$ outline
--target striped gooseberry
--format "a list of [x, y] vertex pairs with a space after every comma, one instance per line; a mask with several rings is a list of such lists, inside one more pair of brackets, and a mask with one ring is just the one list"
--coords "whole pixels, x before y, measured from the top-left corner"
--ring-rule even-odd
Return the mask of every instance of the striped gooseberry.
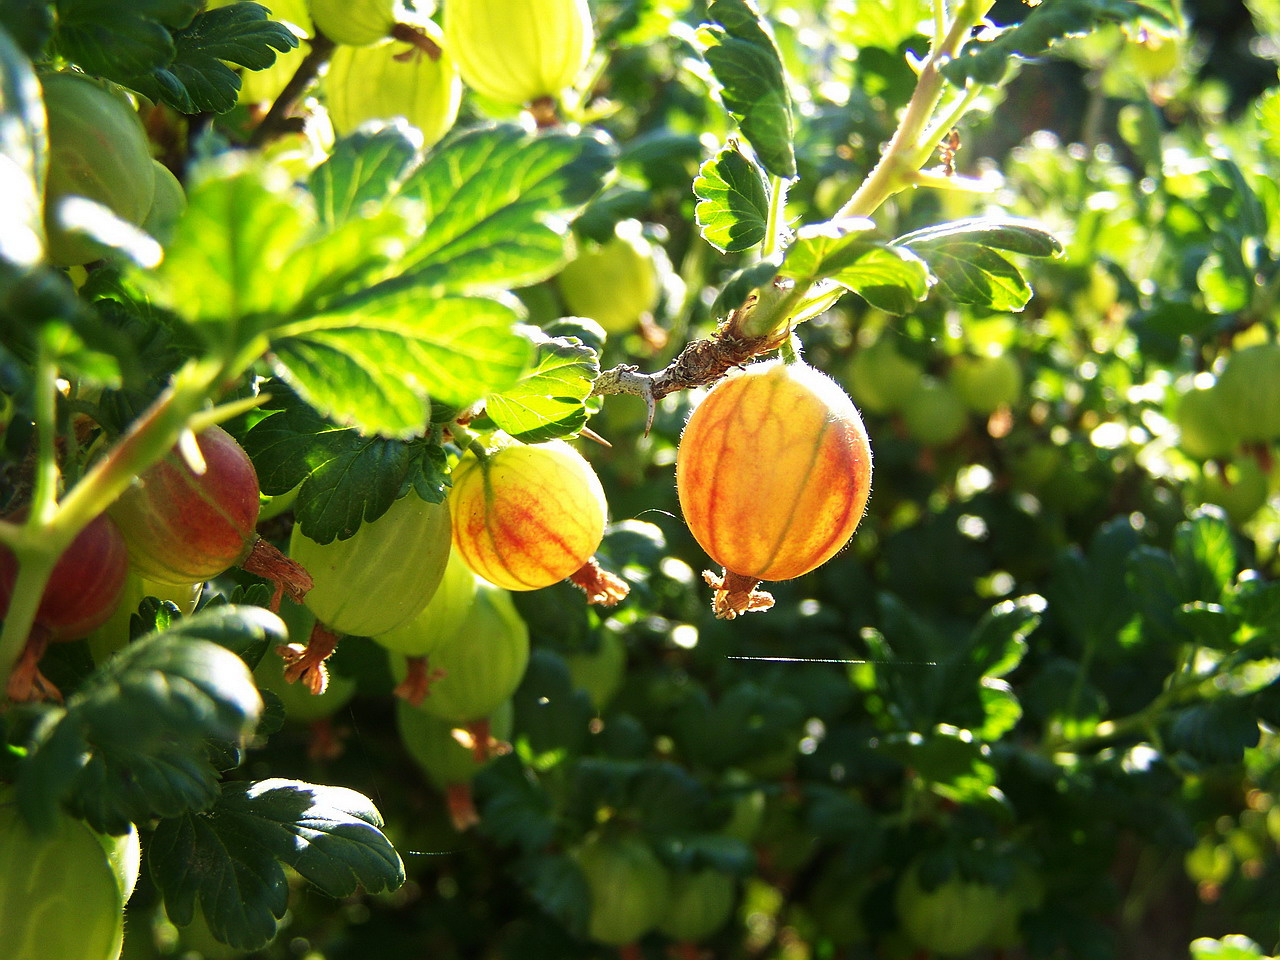
[[535, 590], [570, 577], [587, 591], [589, 602], [612, 604], [626, 595], [626, 584], [599, 569], [592, 558], [603, 537], [607, 508], [604, 491], [589, 462], [562, 440], [530, 445], [513, 443], [485, 453], [469, 448], [453, 470], [449, 502], [453, 520], [453, 544], [464, 561], [474, 572], [493, 584], [512, 591]]
[[[46, 696], [58, 698], [58, 690], [39, 672], [38, 663], [48, 642], [76, 640], [86, 636], [106, 622], [118, 605], [124, 589], [128, 567], [125, 543], [117, 526], [107, 515], [100, 515], [87, 524], [57, 560], [40, 597], [25, 648], [9, 679], [6, 693], [11, 700], [24, 701]], [[8, 548], [0, 544], [0, 620], [8, 614], [18, 576], [18, 560]], [[27, 514], [25, 508], [9, 519], [18, 520]]]
[[373, 636], [392, 630], [415, 617], [428, 604], [442, 580], [450, 552], [450, 512], [444, 504], [426, 502], [411, 490], [376, 519], [362, 523], [352, 536], [323, 543], [310, 538], [295, 524], [290, 541], [290, 557], [308, 570], [314, 584], [303, 600], [317, 620], [304, 651], [295, 644], [286, 652], [286, 677], [292, 682], [302, 678], [315, 693], [322, 693], [327, 681], [323, 664], [342, 634]]
[[131, 566], [145, 579], [161, 584], [186, 586], [208, 580], [237, 565], [276, 582], [278, 589], [298, 600], [311, 586], [309, 575], [256, 533], [260, 499], [256, 470], [246, 452], [234, 438], [221, 428], [213, 425], [194, 437], [194, 449], [189, 456], [176, 446], [164, 458], [145, 470], [108, 510], [123, 534]]
[[125, 877], [118, 874], [103, 843], [84, 822], [58, 811], [52, 831], [37, 833], [21, 818], [12, 788], [0, 787], [0, 888], [0, 928], [4, 937], [3, 956], [9, 960], [117, 960], [123, 942], [123, 909]]
[[687, 525], [703, 549], [725, 569], [722, 577], [706, 571], [703, 578], [716, 590], [712, 609], [725, 620], [752, 610], [769, 609], [774, 598], [756, 589], [760, 581], [788, 580], [807, 573], [828, 560], [848, 542], [863, 515], [871, 484], [871, 451], [863, 423], [851, 400], [828, 376], [800, 362], [770, 361], [754, 364], [716, 384], [694, 410], [681, 437], [676, 464], [677, 491]]

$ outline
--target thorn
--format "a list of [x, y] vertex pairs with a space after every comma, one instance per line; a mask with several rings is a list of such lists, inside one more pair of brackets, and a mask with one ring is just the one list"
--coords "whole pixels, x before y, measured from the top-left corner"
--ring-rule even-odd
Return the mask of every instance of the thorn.
[[586, 438], [602, 445], [608, 448], [612, 448], [612, 444], [589, 428], [584, 426], [580, 431], [580, 435]]

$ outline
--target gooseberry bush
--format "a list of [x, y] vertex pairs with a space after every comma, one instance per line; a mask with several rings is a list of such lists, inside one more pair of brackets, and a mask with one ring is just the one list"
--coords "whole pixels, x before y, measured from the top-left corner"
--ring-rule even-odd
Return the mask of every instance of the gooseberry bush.
[[1279, 950], [1280, 753], [1280, 351], [1275, 318], [1280, 279], [1280, 10], [1252, 0], [1232, 19], [1208, 0], [274, 0], [14, 0], [0, 7], [0, 940], [22, 960], [205, 957], [661, 958], [1262, 957]]

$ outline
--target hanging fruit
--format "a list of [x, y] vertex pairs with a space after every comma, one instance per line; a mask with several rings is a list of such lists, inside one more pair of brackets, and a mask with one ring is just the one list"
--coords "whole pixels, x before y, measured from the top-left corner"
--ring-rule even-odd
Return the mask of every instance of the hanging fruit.
[[829, 377], [800, 362], [771, 361], [751, 365], [739, 375], [721, 380], [695, 409], [682, 434], [676, 462], [677, 491], [687, 525], [705, 551], [725, 569], [722, 577], [706, 571], [703, 578], [715, 589], [713, 608], [717, 617], [729, 619], [747, 611], [768, 609], [774, 603], [770, 594], [756, 589], [760, 581], [792, 580], [826, 562], [848, 542], [863, 515], [871, 484], [871, 452], [863, 422], [852, 402]]

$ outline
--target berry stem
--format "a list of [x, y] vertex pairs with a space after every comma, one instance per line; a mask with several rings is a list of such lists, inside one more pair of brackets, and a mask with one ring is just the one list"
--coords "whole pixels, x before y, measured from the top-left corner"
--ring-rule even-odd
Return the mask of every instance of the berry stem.
[[300, 96], [315, 79], [320, 70], [331, 57], [336, 47], [335, 42], [317, 31], [317, 35], [310, 41], [311, 49], [250, 136], [248, 146], [259, 147], [285, 130], [289, 111]]
[[468, 782], [448, 784], [445, 790], [446, 803], [451, 822], [455, 830], [461, 833], [479, 824], [480, 818], [475, 806], [471, 786]]
[[250, 553], [239, 565], [246, 571], [265, 578], [277, 585], [277, 598], [273, 606], [273, 612], [278, 612], [279, 595], [285, 591], [295, 603], [302, 603], [305, 595], [313, 586], [312, 578], [302, 565], [286, 556], [270, 542], [260, 537], [255, 541]]
[[[930, 133], [930, 122], [937, 110], [947, 83], [941, 72], [941, 66], [959, 54], [971, 31], [983, 19], [995, 0], [965, 0], [959, 4], [947, 29], [936, 35], [920, 68], [916, 87], [896, 131], [877, 164], [855, 193], [833, 216], [833, 220], [870, 215], [892, 196], [913, 184], [916, 174], [932, 153], [938, 137]], [[944, 132], [955, 124], [972, 103], [973, 92], [967, 90], [939, 123], [945, 122]]]

